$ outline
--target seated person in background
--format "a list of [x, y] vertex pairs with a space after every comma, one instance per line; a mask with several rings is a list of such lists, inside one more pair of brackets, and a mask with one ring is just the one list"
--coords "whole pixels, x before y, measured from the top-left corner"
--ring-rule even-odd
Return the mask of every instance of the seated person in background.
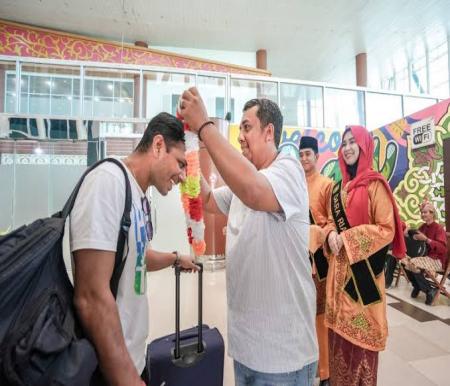
[[[425, 241], [428, 247], [428, 251], [427, 256], [405, 259], [401, 262], [405, 265], [405, 271], [414, 288], [411, 294], [411, 298], [416, 298], [421, 290], [426, 294], [426, 304], [431, 305], [437, 289], [432, 287], [423, 275], [423, 270], [434, 272], [447, 268], [447, 248], [446, 233], [443, 227], [435, 221], [435, 209], [431, 202], [425, 200], [420, 207], [421, 216], [424, 223], [412, 237], [416, 240]], [[407, 228], [405, 230], [405, 236], [413, 232]]]

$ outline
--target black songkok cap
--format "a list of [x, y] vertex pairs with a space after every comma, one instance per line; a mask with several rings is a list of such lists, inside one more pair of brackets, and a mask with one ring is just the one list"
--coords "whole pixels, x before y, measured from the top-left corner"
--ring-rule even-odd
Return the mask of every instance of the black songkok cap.
[[311, 149], [317, 154], [318, 152], [318, 142], [316, 138], [309, 136], [302, 136], [300, 142], [299, 146], [299, 150], [310, 148]]

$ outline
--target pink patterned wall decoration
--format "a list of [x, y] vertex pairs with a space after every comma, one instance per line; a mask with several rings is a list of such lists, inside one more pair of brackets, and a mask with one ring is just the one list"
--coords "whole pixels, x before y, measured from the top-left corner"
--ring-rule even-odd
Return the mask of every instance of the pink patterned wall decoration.
[[96, 40], [81, 36], [38, 28], [0, 20], [0, 54], [12, 56], [43, 58], [66, 60], [74, 60], [156, 66], [208, 71], [257, 75], [271, 75], [266, 71], [243, 67], [236, 65], [230, 65], [168, 53], [134, 46], [126, 44], [122, 46], [118, 43]]

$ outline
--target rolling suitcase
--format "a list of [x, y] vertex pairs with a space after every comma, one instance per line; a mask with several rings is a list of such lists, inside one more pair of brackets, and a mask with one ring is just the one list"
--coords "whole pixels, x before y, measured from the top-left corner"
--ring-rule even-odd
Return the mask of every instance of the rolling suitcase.
[[180, 267], [175, 267], [176, 285], [176, 314], [175, 333], [152, 341], [147, 348], [147, 369], [149, 369], [149, 385], [154, 386], [223, 386], [224, 350], [224, 342], [219, 330], [202, 324], [202, 286], [203, 266], [200, 265], [198, 285], [198, 326], [180, 332]]

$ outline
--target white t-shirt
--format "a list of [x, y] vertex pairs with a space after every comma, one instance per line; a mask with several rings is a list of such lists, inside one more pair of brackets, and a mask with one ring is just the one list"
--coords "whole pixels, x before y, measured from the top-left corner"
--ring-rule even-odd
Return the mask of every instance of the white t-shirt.
[[[120, 224], [125, 204], [125, 180], [122, 170], [116, 165], [110, 162], [105, 162], [87, 175], [81, 187], [70, 216], [70, 244], [71, 252], [82, 249], [95, 249], [116, 252]], [[116, 299], [126, 345], [139, 375], [145, 367], [145, 351], [148, 332], [148, 307], [146, 285], [146, 275], [145, 254], [147, 243], [146, 216], [142, 206], [142, 200], [144, 194], [133, 176], [125, 166], [128, 172], [132, 194], [131, 225], [128, 237], [128, 251], [127, 260], [119, 282], [118, 291]]]
[[226, 186], [214, 190], [214, 197], [219, 208], [228, 218], [226, 246], [227, 270], [228, 331], [229, 355], [235, 360], [256, 371], [271, 373], [284, 373], [298, 370], [318, 359], [318, 354], [315, 325], [316, 307], [316, 291], [312, 278], [308, 251], [309, 239], [309, 201], [304, 172], [297, 160], [289, 155], [279, 154], [275, 161], [266, 169], [260, 171], [268, 180], [282, 209], [280, 213], [257, 211], [248, 208]]

